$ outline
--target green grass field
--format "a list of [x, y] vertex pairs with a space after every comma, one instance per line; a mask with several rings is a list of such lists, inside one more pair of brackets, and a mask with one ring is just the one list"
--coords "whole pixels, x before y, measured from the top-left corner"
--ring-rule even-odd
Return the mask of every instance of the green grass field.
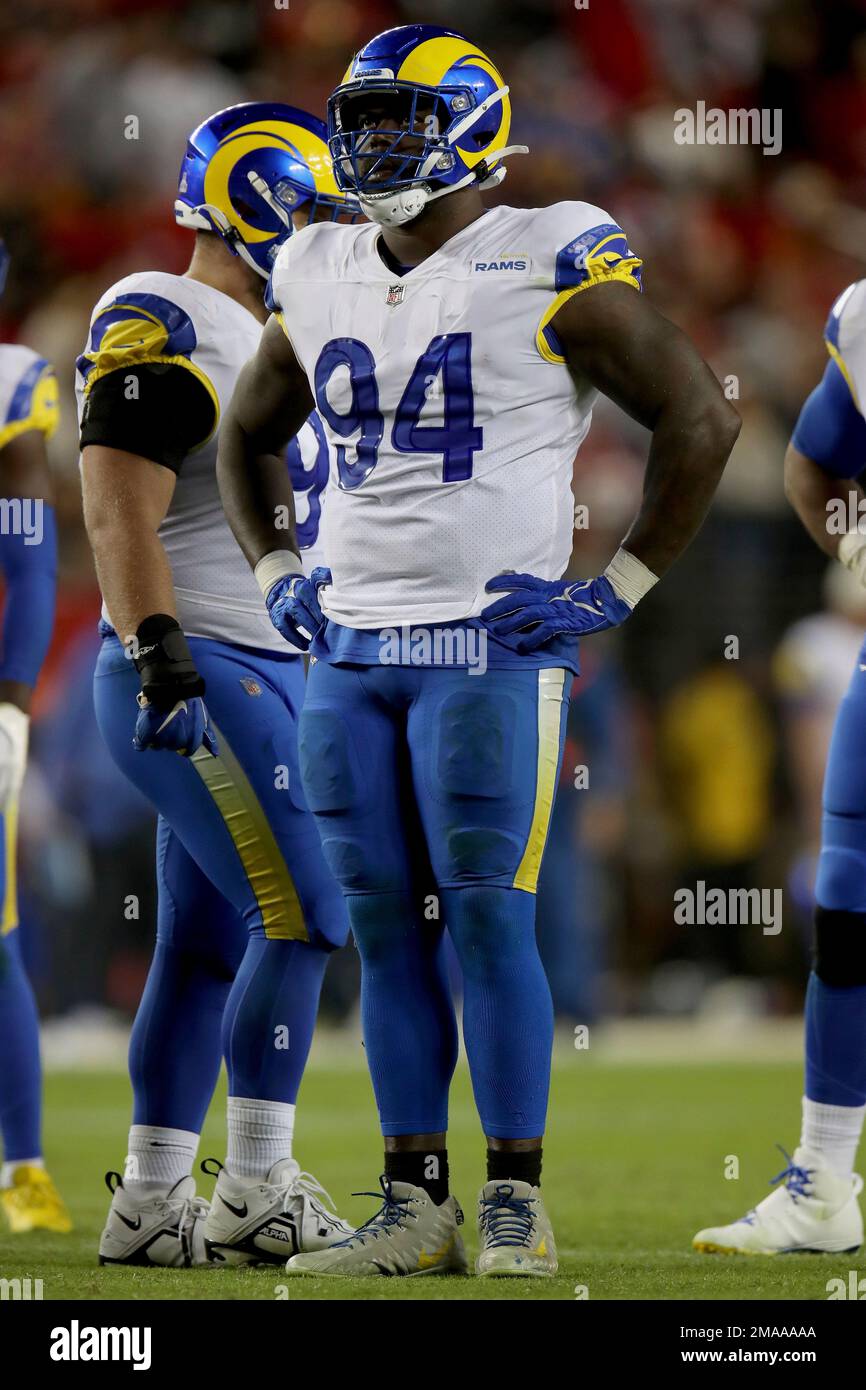
[[[859, 1255], [757, 1258], [700, 1256], [690, 1251], [690, 1238], [699, 1226], [737, 1217], [766, 1193], [768, 1179], [784, 1166], [774, 1141], [794, 1146], [799, 1118], [800, 1068], [789, 1064], [616, 1065], [562, 1054], [555, 1068], [549, 1140], [545, 1150], [544, 1187], [560, 1250], [560, 1275], [552, 1281], [480, 1281], [473, 1278], [347, 1281], [288, 1278], [281, 1269], [176, 1271], [99, 1269], [95, 1250], [108, 1199], [103, 1171], [122, 1166], [128, 1111], [128, 1084], [121, 1074], [63, 1073], [46, 1078], [46, 1150], [50, 1167], [77, 1221], [72, 1236], [0, 1237], [0, 1276], [43, 1278], [45, 1299], [449, 1299], [575, 1299], [577, 1286], [585, 1286], [590, 1299], [826, 1299], [826, 1280], [858, 1267]], [[342, 1214], [359, 1224], [374, 1209], [370, 1199], [348, 1197], [353, 1190], [375, 1188], [381, 1160], [369, 1082], [361, 1068], [315, 1064], [309, 1069], [300, 1099], [295, 1154], [328, 1187]], [[467, 1244], [474, 1253], [474, 1203], [482, 1176], [483, 1153], [465, 1070], [455, 1080], [450, 1141], [452, 1185], [467, 1212]], [[225, 1154], [220, 1097], [201, 1143], [200, 1157]], [[724, 1179], [726, 1156], [739, 1158], [740, 1180]], [[200, 1190], [209, 1196], [211, 1181], [202, 1176]]]

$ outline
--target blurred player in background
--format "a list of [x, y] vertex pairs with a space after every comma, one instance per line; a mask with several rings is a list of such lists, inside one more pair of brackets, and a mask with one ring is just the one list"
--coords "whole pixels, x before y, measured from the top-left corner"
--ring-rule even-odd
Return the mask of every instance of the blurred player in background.
[[[218, 426], [242, 365], [256, 349], [265, 317], [264, 287], [276, 250], [299, 223], [357, 212], [335, 185], [322, 121], [282, 104], [254, 103], [228, 108], [205, 121], [190, 137], [175, 206], [177, 221], [197, 232], [193, 257], [184, 276], [147, 272], [128, 276], [105, 292], [93, 311], [89, 339], [78, 365], [84, 511], [103, 596], [102, 645], [94, 679], [98, 725], [116, 762], [159, 811], [157, 948], [129, 1044], [134, 1110], [125, 1175], [107, 1174], [113, 1201], [100, 1247], [101, 1262], [183, 1265], [205, 1261], [283, 1260], [294, 1250], [319, 1248], [350, 1229], [322, 1204], [323, 1189], [291, 1157], [295, 1102], [312, 1035], [328, 953], [346, 940], [346, 913], [300, 787], [295, 726], [304, 691], [303, 659], [287, 651], [262, 610], [259, 593], [223, 516], [214, 473]], [[228, 1148], [208, 1220], [191, 1175], [202, 1124], [224, 1053], [229, 1075]], [[320, 424], [313, 417], [290, 446], [289, 463], [307, 497], [306, 544], [313, 547], [329, 460]]]
[[[535, 890], [550, 817], [579, 635], [619, 625], [687, 544], [701, 523], [740, 425], [692, 344], [641, 297], [639, 260], [609, 213], [582, 202], [529, 210], [486, 208], [480, 193], [504, 177], [510, 122], [508, 90], [492, 61], [461, 35], [430, 25], [407, 25], [376, 37], [357, 54], [329, 102], [329, 133], [337, 178], [376, 226], [308, 228], [281, 250], [270, 281], [275, 314], [238, 386], [220, 438], [219, 477], [228, 515], [282, 632], [314, 656], [300, 729], [302, 776], [329, 861], [345, 893], [362, 964], [362, 1019], [385, 1145], [382, 1207], [355, 1235], [325, 1251], [293, 1257], [289, 1272], [351, 1276], [435, 1274], [465, 1270], [460, 1208], [450, 1192], [446, 1143], [448, 1094], [457, 1054], [455, 1015], [440, 952], [446, 922], [464, 977], [464, 1036], [478, 1110], [487, 1140], [487, 1178], [478, 1200], [481, 1276], [550, 1276], [558, 1263], [540, 1185], [553, 1027], [551, 996], [534, 940]], [[571, 551], [574, 511], [571, 483], [574, 452], [586, 435], [599, 389], [653, 430], [643, 505], [626, 541], [602, 576], [589, 581], [560, 581]], [[286, 492], [274, 460], [315, 403], [336, 453], [340, 478], [325, 512], [326, 572], [300, 580], [298, 555], [281, 545], [272, 514]], [[419, 836], [431, 862], [441, 912], [434, 921], [410, 876]]]
[[[866, 648], [864, 644], [837, 713], [824, 778], [821, 842], [815, 886], [814, 961], [807, 988], [805, 1026], [805, 1085], [800, 1143], [773, 1184], [781, 1184], [740, 1221], [699, 1231], [692, 1242], [699, 1252], [769, 1254], [798, 1251], [843, 1252], [856, 1250], [863, 1240], [863, 1221], [858, 1199], [864, 1183], [853, 1170], [866, 1112]], [[861, 407], [866, 398], [866, 281], [859, 281], [837, 298], [826, 323], [825, 338], [830, 358], [821, 381], [804, 404], [785, 457], [785, 491], [810, 535], [825, 553], [838, 559], [863, 585], [866, 581], [866, 506], [866, 493], [856, 480], [866, 467], [866, 426]], [[835, 669], [830, 650], [823, 653], [823, 680]], [[812, 662], [821, 659], [821, 650], [812, 634]]]
[[[41, 1079], [38, 1017], [34, 997], [23, 966], [19, 936], [16, 871], [18, 801], [25, 774], [32, 693], [50, 642], [54, 618], [57, 557], [56, 527], [45, 443], [57, 426], [57, 381], [49, 363], [24, 345], [0, 345], [0, 489], [3, 513], [0, 523], [0, 566], [6, 586], [0, 657], [0, 816], [2, 896], [0, 931], [0, 1127], [4, 1160], [0, 1177], [0, 1202], [13, 1234], [39, 1229], [68, 1233], [72, 1222], [44, 1166], [41, 1151]], [[8, 271], [8, 252], [0, 241], [0, 294]]]

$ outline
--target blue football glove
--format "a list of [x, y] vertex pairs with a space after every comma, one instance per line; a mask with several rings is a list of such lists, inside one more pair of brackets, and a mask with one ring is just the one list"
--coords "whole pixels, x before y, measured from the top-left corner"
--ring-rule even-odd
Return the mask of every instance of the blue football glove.
[[546, 581], [531, 575], [505, 573], [490, 580], [486, 585], [487, 592], [510, 591], [482, 611], [481, 618], [493, 636], [520, 654], [535, 651], [558, 634], [581, 636], [619, 625], [631, 615], [632, 608], [616, 594], [610, 582], [604, 575], [591, 580], [565, 581]]
[[140, 694], [139, 699], [140, 710], [136, 722], [133, 744], [138, 751], [148, 749], [171, 750], [189, 756], [202, 746], [215, 757], [218, 753], [217, 742], [209, 726], [206, 707], [201, 696], [178, 701], [171, 710], [159, 709], [149, 703]]
[[318, 589], [332, 582], [331, 569], [317, 566], [309, 577], [301, 575], [288, 575], [276, 582], [267, 593], [266, 603], [272, 623], [286, 640], [303, 651], [308, 650], [312, 639], [326, 621], [319, 604]]
[[155, 614], [145, 619], [138, 627], [130, 653], [141, 678], [141, 691], [138, 697], [139, 711], [132, 745], [139, 751], [149, 749], [173, 751], [190, 756], [203, 746], [213, 755], [217, 756], [217, 743], [208, 725], [208, 715], [202, 698], [206, 685], [196, 668], [185, 636], [176, 619], [166, 614]]

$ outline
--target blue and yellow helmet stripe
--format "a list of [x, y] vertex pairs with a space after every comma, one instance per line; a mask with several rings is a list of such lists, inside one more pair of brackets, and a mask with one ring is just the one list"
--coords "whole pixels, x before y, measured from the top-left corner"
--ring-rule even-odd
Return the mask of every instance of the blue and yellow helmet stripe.
[[243, 103], [210, 116], [190, 135], [180, 174], [175, 214], [180, 225], [218, 232], [232, 249], [266, 279], [280, 245], [293, 233], [292, 213], [306, 206], [310, 214], [324, 204], [334, 216], [357, 213], [357, 205], [340, 190], [335, 180], [324, 122], [306, 112], [280, 103]]
[[[511, 123], [511, 107], [504, 78], [492, 60], [476, 45], [458, 33], [435, 25], [404, 25], [378, 35], [353, 57], [342, 81], [329, 100], [329, 142], [338, 184], [345, 190], [370, 194], [423, 182], [440, 191], [467, 184], [475, 171], [483, 183], [497, 167], [506, 149]], [[383, 154], [378, 168], [372, 168], [369, 152], [370, 131], [352, 126], [350, 99], [366, 91], [413, 95], [412, 116], [413, 121], [419, 96], [435, 102], [438, 125], [425, 140], [423, 150], [404, 157], [396, 139], [393, 148]], [[387, 158], [394, 172], [383, 180], [381, 162]], [[419, 125], [410, 129], [417, 142]]]

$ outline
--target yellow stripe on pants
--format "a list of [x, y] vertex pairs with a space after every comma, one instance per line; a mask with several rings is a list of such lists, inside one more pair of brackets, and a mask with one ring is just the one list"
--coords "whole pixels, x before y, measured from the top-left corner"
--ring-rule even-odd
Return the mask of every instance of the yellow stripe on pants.
[[5, 888], [0, 929], [0, 936], [7, 934], [18, 926], [17, 877], [17, 841], [18, 801], [16, 797], [10, 804], [5, 814], [4, 823]]
[[536, 796], [532, 822], [523, 856], [512, 885], [534, 894], [536, 890], [542, 857], [549, 827], [558, 773], [561, 714], [567, 671], [558, 669], [542, 669], [538, 673], [538, 738]]
[[190, 759], [221, 814], [240, 858], [262, 916], [265, 935], [268, 939], [295, 939], [307, 941], [309, 937], [297, 892], [264, 810], [241, 765], [233, 753], [224, 735], [211, 721], [220, 751], [216, 758], [202, 746]]

